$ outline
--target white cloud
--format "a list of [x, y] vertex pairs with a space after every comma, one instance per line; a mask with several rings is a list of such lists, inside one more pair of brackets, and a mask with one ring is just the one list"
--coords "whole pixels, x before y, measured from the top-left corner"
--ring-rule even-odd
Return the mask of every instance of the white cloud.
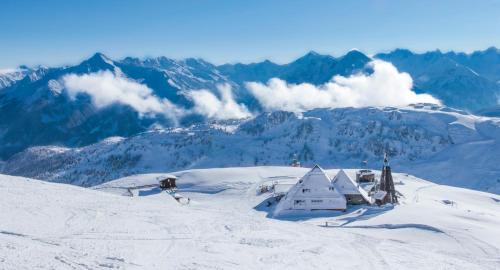
[[267, 84], [252, 82], [246, 83], [247, 87], [263, 107], [267, 110], [282, 110], [296, 112], [301, 112], [312, 109], [317, 108], [357, 107], [374, 106], [403, 106], [412, 103], [418, 103], [422, 102], [439, 104], [439, 101], [430, 95], [424, 94], [417, 94], [412, 91], [412, 78], [406, 73], [401, 73], [390, 63], [378, 60], [375, 60], [369, 63], [374, 72], [370, 75], [360, 74], [353, 75], [349, 77], [337, 76], [333, 77], [331, 81], [321, 86], [316, 86], [307, 83], [297, 84], [289, 84], [282, 80], [275, 78], [271, 79]]
[[150, 114], [163, 114], [176, 122], [178, 117], [183, 114], [183, 110], [177, 107], [168, 100], [159, 98], [153, 95], [153, 90], [144, 85], [123, 77], [118, 76], [109, 71], [80, 75], [73, 74], [65, 75], [62, 79], [64, 86], [67, 90], [71, 98], [75, 98], [78, 93], [85, 93], [91, 96], [93, 104], [99, 108], [105, 107], [115, 103], [119, 103], [131, 106], [134, 109], [142, 116]]
[[228, 119], [239, 119], [249, 117], [252, 115], [248, 110], [245, 105], [239, 104], [234, 100], [231, 87], [228, 83], [216, 86], [220, 94], [220, 98], [208, 90], [199, 90], [187, 92], [187, 95], [193, 100], [194, 104], [193, 112], [206, 116], [209, 118], [221, 120]]
[[[412, 91], [412, 78], [406, 73], [400, 73], [392, 64], [378, 60], [374, 60], [369, 64], [374, 71], [371, 75], [358, 74], [348, 77], [336, 76], [328, 83], [318, 86], [306, 83], [298, 84], [291, 84], [276, 78], [271, 79], [267, 84], [249, 82], [245, 85], [267, 111], [278, 110], [301, 112], [317, 108], [357, 107], [372, 106], [402, 106], [412, 103], [426, 102], [431, 103], [440, 103], [436, 98], [426, 94], [417, 94]], [[244, 104], [238, 104], [233, 97], [231, 86], [227, 84], [218, 85], [219, 96], [205, 89], [184, 92], [193, 101], [194, 107], [190, 110], [183, 109], [173, 104], [167, 99], [161, 99], [154, 95], [153, 90], [144, 85], [106, 70], [102, 72], [80, 75], [72, 74], [64, 76], [61, 81], [71, 97], [75, 98], [78, 93], [86, 93], [92, 97], [92, 102], [99, 108], [118, 103], [129, 105], [137, 111], [141, 116], [151, 114], [163, 114], [176, 122], [181, 117], [189, 113], [197, 113], [212, 119], [239, 119], [253, 116]]]

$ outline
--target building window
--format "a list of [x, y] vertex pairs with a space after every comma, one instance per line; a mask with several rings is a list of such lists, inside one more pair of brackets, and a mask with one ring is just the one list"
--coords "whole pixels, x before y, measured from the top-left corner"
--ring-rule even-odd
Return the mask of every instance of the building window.
[[309, 189], [302, 189], [303, 194], [304, 193], [312, 191]]
[[323, 203], [323, 200], [311, 200], [311, 203], [314, 204], [319, 204]]
[[336, 189], [333, 187], [329, 187], [330, 192], [331, 191], [334, 191]]
[[294, 203], [296, 205], [304, 204], [305, 202], [305, 200], [295, 200]]

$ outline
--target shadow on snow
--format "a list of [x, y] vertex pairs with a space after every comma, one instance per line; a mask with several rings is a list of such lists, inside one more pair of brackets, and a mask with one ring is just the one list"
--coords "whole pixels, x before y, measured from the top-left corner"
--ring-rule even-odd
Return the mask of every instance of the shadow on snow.
[[295, 221], [303, 221], [318, 218], [323, 218], [328, 217], [333, 218], [337, 218], [336, 221], [340, 222], [344, 221], [343, 225], [345, 225], [355, 221], [366, 220], [384, 213], [395, 208], [391, 205], [385, 206], [355, 205], [348, 205], [346, 211], [328, 210], [292, 210], [280, 215], [274, 215], [274, 211], [278, 202], [275, 198], [271, 197], [261, 202], [261, 203], [254, 207], [255, 210], [267, 213], [266, 217], [280, 220]]
[[444, 233], [443, 231], [435, 227], [429, 225], [412, 223], [404, 224], [389, 224], [367, 225], [349, 225], [352, 223], [358, 221], [368, 220], [372, 218], [394, 209], [393, 205], [378, 206], [366, 205], [348, 205], [346, 211], [322, 210], [292, 210], [284, 214], [274, 215], [274, 211], [277, 204], [278, 203], [275, 198], [271, 197], [263, 201], [254, 208], [255, 210], [267, 213], [266, 217], [279, 220], [294, 221], [304, 221], [317, 218], [332, 218], [332, 220], [326, 220], [324, 225], [319, 226], [324, 227], [332, 228], [361, 229], [415, 229], [438, 233]]

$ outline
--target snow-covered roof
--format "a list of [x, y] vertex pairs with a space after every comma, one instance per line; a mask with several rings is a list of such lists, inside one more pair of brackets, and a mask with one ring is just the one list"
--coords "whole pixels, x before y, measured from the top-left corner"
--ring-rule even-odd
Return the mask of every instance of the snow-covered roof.
[[314, 193], [314, 197], [331, 197], [331, 192], [329, 191], [329, 187], [332, 187], [330, 179], [327, 174], [322, 168], [317, 165], [312, 169], [301, 178], [295, 186], [290, 189], [291, 192], [294, 193], [294, 197], [310, 197], [309, 193], [297, 192], [297, 190], [302, 189], [311, 189]]
[[158, 180], [161, 180], [169, 178], [177, 178], [175, 175], [171, 174], [162, 174], [162, 175], [157, 177]]
[[158, 177], [157, 178], [158, 182], [161, 182], [168, 179], [176, 179], [178, 178], [174, 175], [170, 174], [165, 174], [163, 175], [162, 175]]
[[[289, 210], [295, 207], [294, 205], [294, 201], [302, 201], [306, 205], [301, 209], [345, 209], [346, 202], [345, 198], [332, 184], [330, 178], [324, 170], [316, 164], [313, 169], [306, 173], [288, 192], [275, 209], [275, 214], [278, 214], [284, 210]], [[316, 205], [310, 205], [311, 200], [318, 200], [321, 202]]]
[[337, 174], [332, 181], [332, 182], [339, 191], [343, 194], [360, 194], [359, 187], [358, 189], [358, 184], [355, 180], [355, 172], [351, 171], [348, 171], [341, 169]]
[[374, 199], [377, 200], [381, 200], [386, 196], [387, 192], [386, 191], [382, 191], [380, 190], [376, 192], [373, 196]]
[[372, 198], [368, 195], [369, 190], [373, 187], [373, 183], [364, 184], [360, 184], [356, 182], [356, 171], [352, 170], [345, 170], [341, 169], [337, 174], [332, 181], [333, 185], [339, 190], [339, 192], [345, 195], [361, 195], [367, 202], [372, 203]]

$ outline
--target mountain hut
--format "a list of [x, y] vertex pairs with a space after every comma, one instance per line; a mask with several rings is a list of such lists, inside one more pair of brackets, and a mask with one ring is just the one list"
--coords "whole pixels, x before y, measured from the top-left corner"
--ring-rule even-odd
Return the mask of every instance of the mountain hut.
[[357, 181], [359, 173], [359, 171], [354, 172], [353, 170], [345, 170], [341, 169], [333, 179], [332, 181], [333, 185], [337, 188], [340, 193], [344, 195], [348, 204], [366, 204], [364, 203], [372, 204], [372, 198], [370, 197], [370, 193], [375, 187], [374, 181], [371, 182], [362, 180], [363, 181]]
[[316, 165], [313, 169], [303, 176], [287, 193], [284, 198], [281, 199], [276, 209], [276, 214], [283, 210], [346, 210], [346, 201], [345, 196], [340, 193], [331, 182], [330, 179], [323, 169]]
[[160, 187], [162, 190], [171, 189], [177, 188], [176, 184], [176, 180], [177, 178], [173, 175], [169, 175], [161, 178], [160, 177], [159, 183]]

